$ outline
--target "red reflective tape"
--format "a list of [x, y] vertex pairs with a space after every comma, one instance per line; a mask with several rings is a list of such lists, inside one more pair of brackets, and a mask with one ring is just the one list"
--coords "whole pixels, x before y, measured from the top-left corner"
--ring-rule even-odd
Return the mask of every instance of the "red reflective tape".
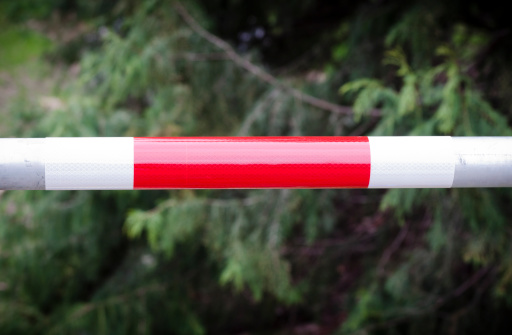
[[190, 188], [364, 188], [368, 187], [370, 176], [370, 149], [367, 137], [201, 137], [197, 138], [134, 138], [134, 189]]

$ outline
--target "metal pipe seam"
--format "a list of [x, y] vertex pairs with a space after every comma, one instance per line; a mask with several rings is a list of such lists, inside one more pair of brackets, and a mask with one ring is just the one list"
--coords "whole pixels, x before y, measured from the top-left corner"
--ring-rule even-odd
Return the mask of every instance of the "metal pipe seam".
[[88, 190], [195, 188], [421, 188], [480, 187], [512, 187], [512, 137], [410, 137], [263, 137], [241, 138], [92, 138], [0, 139], [0, 190]]

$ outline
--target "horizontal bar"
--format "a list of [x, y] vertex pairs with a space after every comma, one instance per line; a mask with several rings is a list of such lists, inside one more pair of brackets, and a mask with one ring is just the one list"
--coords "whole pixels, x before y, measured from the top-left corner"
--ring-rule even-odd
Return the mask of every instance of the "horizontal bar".
[[139, 138], [126, 137], [110, 138], [76, 138], [0, 139], [0, 190], [80, 190], [241, 188], [439, 188], [462, 187], [512, 187], [512, 137], [360, 137], [229, 137]]
[[512, 187], [512, 137], [453, 137], [454, 152], [456, 156], [455, 171], [454, 179], [452, 187]]

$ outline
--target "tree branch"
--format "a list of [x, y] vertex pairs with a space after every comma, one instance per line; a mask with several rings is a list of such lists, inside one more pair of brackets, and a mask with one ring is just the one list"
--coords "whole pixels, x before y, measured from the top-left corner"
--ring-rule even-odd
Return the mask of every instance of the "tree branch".
[[393, 326], [412, 317], [422, 315], [431, 312], [436, 309], [439, 308], [451, 299], [461, 295], [474, 286], [479, 283], [481, 279], [485, 277], [494, 268], [491, 266], [482, 268], [476, 272], [467, 280], [450, 293], [444, 296], [439, 298], [433, 303], [426, 307], [415, 310], [411, 312], [405, 312], [401, 315], [395, 318], [372, 324], [349, 333], [350, 334], [358, 333], [362, 334], [366, 334], [374, 330], [386, 328]]
[[390, 259], [393, 254], [400, 246], [405, 239], [407, 235], [408, 231], [408, 226], [406, 223], [401, 229], [399, 233], [392, 243], [384, 252], [378, 264], [377, 271], [377, 273], [382, 277], [385, 273], [385, 268]]
[[[198, 23], [188, 12], [180, 2], [176, 2], [174, 6], [177, 12], [193, 31], [226, 53], [227, 57], [236, 64], [268, 84], [277, 87], [290, 94], [298, 100], [317, 108], [335, 113], [346, 115], [354, 114], [352, 107], [338, 105], [322, 99], [317, 98], [286, 85], [270, 74], [248, 60], [242, 57], [227, 43], [218, 37], [210, 33], [203, 28]], [[371, 110], [370, 115], [375, 116], [379, 116], [381, 111], [375, 110]]]

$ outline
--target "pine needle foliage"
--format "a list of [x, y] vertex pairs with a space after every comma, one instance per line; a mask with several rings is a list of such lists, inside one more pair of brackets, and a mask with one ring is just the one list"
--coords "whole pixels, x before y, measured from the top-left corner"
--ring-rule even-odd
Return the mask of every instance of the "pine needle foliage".
[[[284, 318], [319, 324], [318, 333], [426, 333], [464, 333], [486, 329], [485, 317], [493, 314], [496, 320], [510, 310], [512, 274], [509, 219], [511, 192], [507, 190], [403, 190], [390, 191], [352, 190], [208, 190], [80, 192], [4, 192], [0, 196], [0, 334], [142, 334], [165, 333], [186, 334], [264, 332], [278, 333]], [[203, 36], [180, 16], [173, 1], [141, 1], [119, 0], [101, 8], [112, 8], [86, 37], [95, 44], [84, 48], [80, 58], [78, 79], [66, 79], [52, 93], [59, 103], [50, 108], [26, 93], [12, 100], [0, 127], [3, 137], [90, 136], [125, 136], [408, 135], [498, 136], [512, 134], [506, 114], [488, 100], [489, 91], [475, 76], [475, 62], [493, 38], [484, 30], [446, 19], [453, 10], [443, 2], [414, 1], [404, 7], [364, 1], [360, 10], [329, 34], [323, 35], [315, 49], [333, 50], [332, 59], [324, 60], [326, 71], [301, 65], [297, 71], [284, 70], [273, 80], [264, 80], [235, 62], [231, 54]], [[353, 102], [353, 115], [320, 110], [299, 97], [302, 92], [332, 102]], [[201, 2], [188, 1], [183, 4], [194, 19], [211, 32], [216, 28], [212, 13], [203, 11]], [[278, 73], [267, 67], [256, 49], [240, 55], [265, 74]], [[279, 34], [279, 19], [271, 9], [272, 33]], [[303, 1], [300, 13], [306, 13], [311, 1]]]
[[[54, 334], [70, 334], [83, 332], [117, 334], [145, 334], [169, 327], [177, 334], [203, 334], [205, 330], [199, 318], [192, 296], [199, 294], [202, 277], [211, 278], [204, 286], [209, 289], [215, 283], [230, 292], [248, 293], [253, 301], [278, 301], [287, 305], [301, 302], [301, 292], [291, 273], [290, 264], [281, 251], [287, 238], [296, 233], [295, 226], [304, 227], [309, 242], [333, 228], [334, 217], [330, 203], [331, 191], [273, 191], [94, 192], [7, 192], [2, 195], [2, 216], [0, 220], [1, 257], [2, 311], [0, 330], [10, 333], [32, 332]], [[243, 70], [187, 26], [170, 4], [157, 1], [148, 1], [133, 6], [128, 2], [120, 2], [118, 9], [124, 18], [119, 28], [102, 27], [93, 36], [101, 41], [101, 49], [87, 51], [80, 64], [80, 75], [76, 83], [56, 91], [60, 106], [50, 109], [42, 108], [38, 102], [21, 96], [11, 104], [10, 125], [2, 136], [33, 137], [64, 136], [289, 135], [316, 134], [321, 128], [324, 135], [339, 133], [344, 121], [339, 117], [325, 130], [330, 114], [299, 102], [280, 87], [271, 86]], [[329, 94], [329, 83], [311, 84], [283, 78], [287, 82], [319, 94]], [[197, 20], [208, 22], [198, 8], [189, 3], [189, 8]], [[318, 204], [314, 199], [318, 194], [327, 201]]]
[[[510, 221], [508, 204], [512, 199], [512, 193], [508, 190], [463, 189], [447, 191], [436, 190], [397, 189], [386, 192], [380, 204], [380, 210], [392, 209], [397, 223], [401, 225], [425, 223], [429, 226], [424, 236], [424, 245], [412, 249], [386, 276], [369, 274], [357, 297], [357, 306], [343, 326], [344, 331], [367, 333], [377, 330], [392, 334], [398, 327], [418, 334], [452, 330], [465, 332], [471, 323], [465, 319], [453, 321], [438, 320], [434, 313], [444, 307], [449, 299], [462, 295], [471, 281], [460, 274], [462, 270], [478, 275], [485, 274], [494, 282], [492, 295], [505, 298], [510, 293], [509, 242], [512, 233], [506, 223]], [[367, 118], [370, 111], [379, 108], [382, 113], [381, 119], [369, 135], [384, 136], [402, 136], [406, 135], [427, 136], [449, 135], [454, 136], [510, 136], [512, 132], [506, 118], [495, 110], [485, 99], [468, 72], [476, 53], [488, 39], [483, 33], [455, 24], [450, 40], [434, 49], [438, 65], [413, 67], [408, 61], [403, 47], [409, 46], [416, 55], [414, 42], [418, 38], [414, 10], [388, 32], [387, 43], [400, 42], [386, 53], [383, 64], [394, 69], [398, 84], [376, 79], [361, 79], [344, 84], [339, 92], [353, 98], [356, 120]], [[469, 302], [464, 314], [468, 319], [480, 301], [482, 290]], [[424, 218], [417, 217], [420, 207], [424, 212]], [[467, 269], [461, 270], [461, 262]]]

